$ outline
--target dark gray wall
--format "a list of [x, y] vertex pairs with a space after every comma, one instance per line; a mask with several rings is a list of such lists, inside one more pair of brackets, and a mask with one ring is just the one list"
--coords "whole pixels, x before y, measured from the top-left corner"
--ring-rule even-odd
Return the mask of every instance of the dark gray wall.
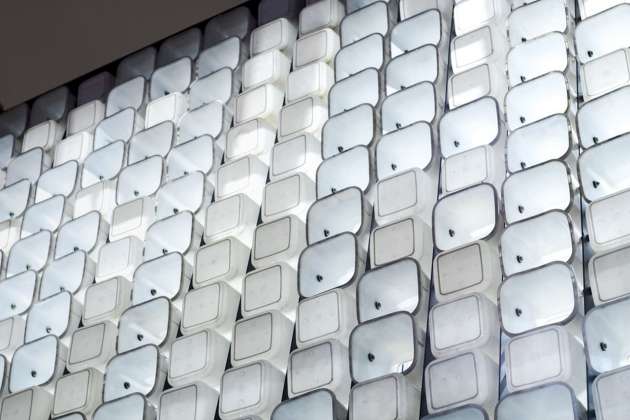
[[243, 0], [0, 0], [0, 105], [7, 109], [116, 60], [130, 53], [244, 2]]

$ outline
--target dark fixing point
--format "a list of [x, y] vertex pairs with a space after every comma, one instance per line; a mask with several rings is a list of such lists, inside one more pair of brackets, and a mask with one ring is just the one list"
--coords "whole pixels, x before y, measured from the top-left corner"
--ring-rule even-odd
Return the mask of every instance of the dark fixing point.
[[519, 263], [521, 263], [525, 260], [524, 259], [521, 255], [517, 255], [516, 257], [516, 261]]
[[157, 293], [156, 289], [152, 288], [151, 290], [150, 288], [150, 294], [153, 296], [155, 296]]
[[524, 116], [520, 116], [520, 118], [519, 118], [521, 123], [525, 123], [526, 120]]
[[371, 353], [368, 353], [367, 357], [370, 362], [373, 362], [375, 360], [375, 356]]
[[125, 382], [124, 381], [123, 386], [125, 389], [129, 389], [130, 388], [130, 384], [129, 382]]
[[45, 328], [46, 333], [49, 334], [51, 333], [52, 329], [51, 327], [47, 326]]
[[593, 136], [595, 137], [592, 137], [592, 140], [594, 144], [598, 144], [599, 142], [599, 138], [597, 136]]
[[324, 229], [323, 232], [324, 236], [327, 237], [330, 235], [330, 231], [328, 229]]
[[606, 350], [607, 352], [607, 343], [603, 342], [600, 342], [599, 345], [600, 349], [605, 352]]
[[382, 305], [379, 301], [375, 301], [374, 304], [374, 306], [376, 310], [380, 310], [382, 306]]
[[526, 77], [523, 75], [521, 75], [520, 78], [521, 82], [525, 82], [526, 81]]
[[323, 281], [323, 276], [319, 274], [317, 275], [316, 276], [316, 280], [319, 282]]
[[31, 372], [30, 373], [33, 378], [35, 378], [37, 376], [37, 372], [35, 370], [31, 370]]
[[526, 163], [523, 161], [521, 161], [520, 164], [521, 168], [524, 169], [526, 168]]
[[394, 171], [398, 170], [397, 169], [397, 165], [394, 163], [391, 164], [391, 169]]
[[594, 180], [592, 183], [592, 184], [594, 188], [598, 188], [598, 187], [600, 184], [600, 182]]
[[448, 232], [448, 233], [450, 237], [454, 237], [455, 235], [455, 231], [453, 229], [449, 229]]
[[519, 317], [522, 315], [522, 310], [520, 308], [516, 308], [515, 311], [516, 316]]
[[137, 334], [137, 336], [136, 337], [138, 341], [143, 341], [144, 337], [142, 334]]
[[337, 149], [339, 153], [340, 151], [340, 153], [344, 151], [344, 150], [343, 146], [338, 146]]
[[460, 142], [456, 140], [455, 141], [454, 139], [453, 144], [456, 148], [460, 146]]
[[524, 207], [522, 205], [518, 205], [518, 212], [521, 214], [525, 213], [524, 212]]
[[588, 57], [593, 57], [594, 53], [592, 50], [588, 50], [587, 53]]

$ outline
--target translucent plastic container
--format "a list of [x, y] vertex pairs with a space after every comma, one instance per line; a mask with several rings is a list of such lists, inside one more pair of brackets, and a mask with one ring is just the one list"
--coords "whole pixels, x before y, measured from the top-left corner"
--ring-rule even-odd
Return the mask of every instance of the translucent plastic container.
[[209, 204], [214, 188], [208, 181], [203, 172], [195, 171], [188, 174], [165, 183], [159, 188], [156, 197], [157, 201], [156, 212], [156, 218], [161, 219], [178, 213], [182, 211], [189, 211], [194, 214], [197, 221], [201, 224], [205, 223], [205, 216], [204, 212]]
[[381, 1], [377, 1], [356, 10], [348, 10], [348, 15], [341, 21], [340, 28], [341, 45], [343, 47], [364, 37], [374, 33], [378, 33], [384, 36], [388, 34], [393, 26], [397, 19], [397, 10], [393, 7], [388, 7], [388, 3]]
[[289, 215], [271, 222], [259, 225], [254, 232], [254, 236], [251, 257], [251, 263], [256, 268], [260, 268], [267, 267], [276, 263], [284, 262], [293, 268], [297, 268], [298, 260], [302, 251], [306, 246], [306, 235], [305, 226], [303, 222], [293, 215]]
[[505, 130], [503, 126], [498, 103], [494, 98], [485, 97], [444, 114], [439, 123], [440, 139], [440, 150], [444, 158], [486, 145], [494, 145], [499, 146], [505, 135]]
[[76, 98], [70, 90], [68, 86], [60, 86], [37, 97], [32, 103], [28, 126], [31, 127], [47, 120], [54, 120], [62, 123], [66, 123], [66, 118], [70, 110], [75, 107], [76, 102]]
[[174, 92], [153, 100], [147, 104], [145, 120], [145, 128], [150, 128], [163, 122], [168, 121], [177, 122], [184, 115], [188, 108], [188, 98], [180, 92]]
[[564, 0], [544, 0], [534, 4], [526, 5], [515, 10], [510, 14], [508, 22], [508, 36], [511, 46], [515, 46], [527, 42], [527, 41], [549, 33], [554, 32], [570, 34], [574, 28], [574, 8], [572, 4]]
[[415, 84], [423, 82], [430, 82], [435, 85], [438, 96], [441, 101], [445, 87], [445, 62], [440, 57], [436, 45], [424, 45], [399, 56], [389, 62], [385, 70], [386, 91], [388, 96], [392, 94]]
[[548, 385], [544, 385], [530, 390], [517, 392], [511, 394], [503, 398], [497, 406], [495, 420], [526, 420], [538, 418], [546, 418], [562, 420], [582, 420], [586, 418], [584, 410], [576, 399], [573, 391], [566, 385], [562, 383], [553, 383]]
[[297, 35], [297, 29], [293, 23], [286, 18], [282, 17], [260, 26], [255, 29], [251, 32], [250, 43], [250, 55], [254, 56], [273, 48], [277, 49], [284, 53], [289, 57], [292, 57], [293, 49]]
[[554, 210], [536, 217], [510, 225], [505, 231], [501, 238], [501, 254], [503, 270], [506, 276], [518, 273], [553, 262], [563, 262], [570, 264], [581, 261], [581, 253], [577, 252], [578, 248], [576, 236], [571, 218], [563, 212]]
[[338, 34], [333, 30], [329, 28], [324, 28], [299, 37], [296, 42], [293, 55], [293, 68], [299, 68], [308, 64], [320, 61], [326, 63], [332, 64], [340, 47], [340, 39]]
[[256, 157], [248, 156], [226, 163], [218, 168], [217, 177], [217, 184], [215, 190], [215, 201], [222, 200], [240, 193], [244, 194], [258, 206], [262, 203], [263, 193], [268, 171], [268, 167]]
[[[75, 160], [50, 169], [42, 174], [39, 179], [35, 190], [35, 203], [43, 201], [57, 194], [62, 195], [67, 199], [69, 203], [74, 201], [76, 191], [79, 172], [79, 165]], [[13, 186], [20, 185], [24, 187], [29, 184], [28, 181], [22, 181], [18, 184]]]
[[450, 59], [450, 64], [454, 74], [459, 73], [485, 63], [492, 65], [503, 65], [508, 48], [507, 41], [503, 36], [497, 36], [488, 25], [472, 31], [455, 37], [451, 40]]
[[594, 305], [600, 305], [612, 301], [630, 294], [630, 286], [623, 280], [630, 269], [629, 260], [630, 250], [627, 246], [607, 252], [599, 253], [591, 258], [588, 263], [589, 279], [593, 295]]
[[348, 349], [335, 340], [331, 340], [310, 347], [294, 350], [289, 357], [289, 365], [287, 374], [288, 392], [289, 397], [293, 398], [316, 389], [329, 389], [344, 407], [348, 407], [348, 403], [351, 384]]
[[31, 387], [40, 387], [45, 390], [52, 393], [57, 379], [62, 376], [66, 363], [68, 352], [65, 346], [63, 346], [58, 338], [52, 335], [48, 335], [23, 345], [16, 349], [11, 362], [11, 368], [8, 388], [10, 393], [15, 393]]
[[328, 64], [321, 62], [316, 62], [304, 66], [291, 72], [288, 76], [287, 80], [286, 97], [287, 103], [294, 102], [309, 96], [317, 96], [327, 101], [328, 92], [335, 80], [333, 69]]
[[155, 200], [151, 197], [143, 197], [115, 207], [112, 212], [112, 222], [110, 226], [109, 239], [112, 241], [123, 238], [127, 236], [134, 236], [141, 240], [145, 239], [146, 232], [149, 227], [155, 220]]
[[579, 306], [582, 302], [578, 297], [578, 286], [572, 269], [567, 264], [555, 262], [544, 266], [508, 277], [499, 287], [499, 307], [502, 327], [505, 332], [511, 335], [523, 333], [537, 328], [555, 324], [564, 325], [570, 324], [568, 328], [581, 335], [579, 323], [583, 320]]
[[354, 296], [349, 293], [347, 289], [337, 288], [300, 301], [297, 309], [296, 328], [296, 344], [299, 349], [329, 339], [335, 339], [348, 346], [350, 333], [357, 323], [356, 309]]
[[622, 299], [617, 301], [596, 307], [588, 312], [584, 321], [584, 337], [589, 365], [594, 371], [601, 373], [622, 367], [630, 364], [628, 357], [630, 345], [624, 333], [624, 324], [627, 319], [627, 312], [630, 308], [630, 299]]
[[4, 111], [0, 116], [0, 136], [4, 136], [6, 134], [10, 134], [17, 138], [22, 136], [27, 127], [28, 118], [30, 109], [28, 104], [23, 103]]
[[213, 203], [206, 210], [206, 218], [203, 236], [206, 243], [211, 243], [230, 236], [234, 237], [246, 246], [251, 247], [253, 240], [253, 234], [258, 218], [259, 207], [253, 201], [243, 194], [237, 194]]
[[328, 98], [329, 114], [330, 117], [365, 103], [369, 104], [375, 107], [379, 104], [383, 95], [383, 89], [379, 72], [373, 68], [367, 68], [337, 83], [330, 89]]
[[33, 271], [26, 271], [7, 278], [0, 283], [0, 292], [2, 292], [0, 299], [2, 302], [0, 316], [3, 319], [24, 314], [30, 309], [36, 298], [35, 293], [36, 288], [37, 274]]
[[202, 232], [201, 226], [195, 219], [193, 214], [188, 211], [183, 211], [153, 223], [147, 230], [145, 240], [144, 261], [175, 251], [182, 253], [186, 262], [192, 266], [193, 265], [196, 252], [200, 245]]
[[580, 143], [584, 148], [588, 148], [626, 133], [630, 130], [630, 126], [623, 115], [618, 111], [630, 103], [630, 86], [620, 88], [608, 94], [587, 103], [582, 106], [577, 114], [577, 124], [580, 135]]
[[[496, 363], [483, 353], [478, 351], [473, 351], [448, 358], [435, 360], [426, 367], [424, 378], [427, 408], [430, 413], [437, 413], [471, 404], [478, 406], [487, 414], [493, 411], [497, 402], [499, 385], [499, 368]], [[476, 418], [467, 412], [465, 419]], [[445, 419], [451, 420], [447, 415]], [[455, 415], [454, 419], [459, 419]]]
[[278, 136], [280, 140], [289, 139], [302, 134], [309, 134], [318, 139], [321, 138], [322, 127], [328, 118], [328, 111], [325, 100], [318, 96], [310, 96], [287, 105], [281, 109], [279, 117]]
[[223, 137], [231, 124], [232, 118], [231, 112], [221, 102], [215, 101], [208, 104], [202, 105], [197, 108], [183, 114], [177, 123], [178, 129], [177, 144], [181, 144], [188, 141], [201, 136], [208, 135], [212, 136], [223, 150], [225, 146], [225, 140]]
[[72, 293], [81, 304], [84, 299], [84, 289], [93, 281], [94, 275], [94, 265], [83, 251], [77, 251], [60, 258], [50, 261], [42, 273], [39, 291], [39, 299], [43, 300], [60, 292], [65, 291]]
[[124, 141], [117, 141], [94, 151], [86, 158], [83, 166], [81, 180], [81, 188], [86, 188], [100, 182], [117, 178], [125, 164], [126, 158], [126, 149]]
[[63, 138], [64, 134], [64, 127], [55, 121], [49, 120], [30, 128], [25, 131], [22, 141], [22, 146], [21, 151], [25, 152], [34, 148], [40, 147], [47, 151], [53, 149], [55, 144]]
[[138, 392], [150, 400], [158, 398], [164, 385], [166, 377], [166, 370], [165, 361], [160, 354], [157, 347], [153, 345], [147, 345], [116, 355], [107, 364], [103, 394], [103, 401], [107, 402]]
[[236, 72], [229, 68], [224, 67], [217, 71], [204, 77], [200, 77], [191, 83], [189, 91], [189, 105], [191, 110], [216, 101], [226, 106], [233, 113], [233, 99], [239, 92], [241, 85], [240, 72]]
[[417, 122], [422, 121], [432, 123], [441, 112], [441, 105], [436, 101], [435, 86], [428, 82], [422, 82], [395, 93], [389, 96], [383, 101], [381, 111], [381, 129], [383, 134], [405, 127]]
[[362, 323], [353, 330], [350, 339], [350, 372], [355, 382], [362, 382], [374, 379], [388, 374], [399, 373], [404, 375], [413, 383], [421, 383], [423, 370], [422, 362], [424, 358], [424, 343], [422, 338], [417, 336], [415, 322], [410, 314], [403, 312], [398, 312]]
[[298, 417], [304, 420], [342, 420], [346, 418], [346, 411], [336, 399], [333, 393], [325, 389], [314, 391], [292, 399], [284, 401], [278, 405], [272, 414], [271, 420], [291, 420]]
[[453, 12], [453, 21], [455, 32], [458, 35], [469, 32], [482, 26], [489, 25], [494, 25], [498, 30], [498, 26], [502, 24], [510, 11], [510, 6], [507, 2], [500, 0], [464, 0], [456, 2]]
[[85, 293], [85, 300], [83, 308], [83, 325], [90, 325], [109, 320], [116, 324], [121, 314], [131, 303], [131, 292], [132, 288], [128, 281], [121, 278], [115, 278], [99, 283], [95, 283], [89, 286]]
[[623, 164], [622, 158], [630, 146], [630, 135], [624, 135], [594, 147], [590, 148], [581, 155], [578, 164], [580, 183], [584, 198], [588, 201], [593, 201], [618, 192], [630, 187], [628, 180], [629, 175], [627, 166]]
[[507, 223], [517, 222], [528, 218], [537, 216], [551, 210], [562, 210], [578, 218], [575, 196], [575, 182], [567, 165], [560, 161], [551, 161], [546, 163], [521, 171], [507, 178], [503, 184], [502, 193], [504, 204], [504, 212]]
[[345, 15], [345, 8], [343, 2], [335, 0], [322, 0], [324, 1], [312, 2], [302, 9], [299, 15], [299, 32], [301, 37], [314, 31], [327, 28], [336, 29]]
[[277, 49], [270, 49], [249, 59], [243, 64], [242, 77], [242, 86], [244, 92], [266, 84], [271, 84], [282, 90], [286, 89], [287, 79], [291, 66], [291, 59]]
[[371, 224], [371, 215], [372, 209], [358, 187], [350, 187], [316, 201], [309, 209], [307, 216], [307, 240], [310, 245], [344, 232], [349, 232], [355, 234], [364, 250], [367, 250], [367, 241]]
[[159, 410], [159, 418], [163, 420], [176, 420], [183, 417], [187, 417], [193, 420], [211, 420], [217, 408], [219, 397], [219, 393], [204, 384], [199, 382], [192, 383], [194, 384], [171, 389], [164, 391], [160, 397]]
[[442, 194], [449, 194], [477, 184], [484, 183], [492, 185], [495, 189], [499, 190], [505, 178], [504, 153], [503, 144], [496, 144], [491, 146], [480, 146], [455, 155], [451, 155], [443, 161], [441, 169], [441, 178]]
[[630, 368], [624, 367], [599, 375], [593, 382], [592, 392], [594, 403], [594, 409], [598, 419], [609, 420], [622, 420], [625, 416], [628, 410], [628, 401], [625, 395], [625, 384], [627, 383], [630, 372]]
[[[510, 90], [505, 99], [507, 124], [510, 130], [514, 130], [521, 127], [526, 124], [539, 121], [552, 115], [565, 113], [569, 115], [574, 115], [575, 111], [575, 105], [574, 100], [568, 92], [567, 81], [562, 73], [554, 72], [528, 81]], [[542, 102], [546, 106], [541, 106]], [[545, 98], [544, 102], [541, 98]]]
[[72, 374], [68, 374], [58, 379], [55, 388], [52, 410], [52, 415], [56, 417], [75, 412], [81, 415], [90, 415], [102, 402], [103, 374], [95, 369], [89, 368]]
[[298, 267], [298, 289], [302, 297], [312, 297], [320, 293], [341, 287], [347, 288], [349, 293], [353, 296], [356, 285], [356, 281], [363, 273], [365, 269], [365, 252], [359, 247], [357, 239], [353, 234], [345, 232], [308, 246], [300, 255]]
[[443, 411], [438, 414], [431, 415], [423, 417], [423, 420], [486, 420], [489, 418], [487, 413], [480, 406], [469, 404], [471, 405], [465, 405], [460, 408], [456, 408], [448, 410]]
[[[483, 64], [455, 75], [451, 76], [448, 81], [448, 103], [451, 110], [486, 96], [490, 96], [496, 99], [500, 99], [505, 96], [507, 89], [507, 82], [503, 69], [485, 64]], [[466, 0], [469, 2], [473, 0]]]
[[177, 338], [172, 344], [169, 358], [168, 381], [174, 386], [190, 385], [196, 381], [203, 382], [215, 390], [219, 390], [221, 378], [228, 358], [229, 342], [222, 336], [213, 330], [203, 330], [193, 334]]
[[338, 82], [366, 69], [373, 68], [380, 71], [384, 68], [389, 53], [388, 46], [383, 35], [376, 33], [367, 36], [343, 47], [336, 55], [334, 61], [335, 80]]
[[[202, 51], [200, 53], [195, 63], [197, 74], [199, 78], [212, 74], [226, 67], [234, 71], [238, 71], [249, 53], [242, 40], [237, 36], [231, 36], [212, 44]], [[205, 32], [208, 33], [213, 29], [211, 28]]]
[[158, 50], [157, 61], [157, 65], [161, 66], [184, 57], [188, 57], [194, 60], [199, 53], [201, 45], [201, 40], [202, 34], [200, 29], [194, 27], [178, 33], [162, 41]]
[[274, 145], [276, 138], [276, 130], [262, 119], [256, 119], [231, 128], [227, 133], [225, 152], [225, 157], [226, 161], [232, 161], [249, 155], [253, 155], [259, 158], [265, 165], [270, 165], [271, 155], [271, 151]]
[[590, 244], [595, 252], [609, 251], [617, 247], [628, 245], [628, 234], [630, 233], [625, 219], [620, 216], [628, 206], [628, 199], [630, 196], [630, 190], [625, 190], [592, 202], [586, 209], [586, 219], [590, 240]]
[[317, 198], [320, 199], [335, 193], [349, 187], [357, 187], [362, 190], [369, 202], [373, 202], [373, 165], [370, 158], [370, 153], [367, 147], [363, 146], [356, 146], [351, 149], [325, 160], [317, 170]]
[[99, 249], [98, 263], [96, 267], [95, 281], [98, 282], [114, 277], [122, 277], [131, 282], [135, 271], [142, 261], [143, 251], [143, 245], [142, 241], [134, 237], [128, 237], [107, 243]]
[[204, 46], [207, 47], [218, 43], [225, 39], [232, 37], [236, 37], [242, 40], [246, 39], [252, 29], [257, 24], [248, 7], [236, 7], [212, 18], [208, 22], [205, 28], [204, 35]]
[[577, 159], [577, 147], [571, 135], [571, 130], [569, 121], [565, 115], [557, 114], [537, 122], [520, 128], [511, 132], [506, 141], [506, 163], [508, 172], [515, 173], [529, 167], [557, 159], [562, 160], [571, 167], [575, 167], [575, 163]]
[[81, 131], [93, 132], [96, 127], [105, 116], [105, 104], [99, 100], [94, 100], [71, 110], [68, 114], [67, 119], [67, 134], [70, 135], [75, 134]]
[[268, 183], [265, 188], [261, 212], [261, 218], [263, 222], [268, 222], [287, 215], [293, 214], [305, 222], [307, 212], [311, 205], [316, 200], [316, 188], [315, 183], [304, 174], [298, 173], [292, 176], [272, 182]]
[[565, 382], [575, 393], [577, 398], [584, 404], [586, 395], [586, 367], [584, 351], [580, 344], [564, 327], [552, 326], [525, 333], [511, 339], [504, 348], [505, 350], [508, 392], [530, 389], [545, 384], [557, 381]]
[[[581, 63], [585, 63], [622, 48], [626, 48], [630, 46], [630, 32], [625, 24], [630, 17], [630, 4], [620, 4], [615, 7], [608, 8], [605, 6], [613, 6], [613, 4], [603, 6], [601, 13], [584, 20], [577, 26], [575, 31], [576, 51], [578, 59]], [[603, 3], [610, 3], [606, 1]]]
[[626, 3], [626, 0], [606, 0], [602, 1], [596, 0], [578, 0], [577, 6], [579, 6], [580, 14], [583, 19], [591, 16], [601, 12], [607, 9], [619, 4]]
[[412, 217], [381, 226], [373, 230], [370, 237], [370, 262], [372, 268], [384, 265], [399, 259], [407, 257], [411, 257], [419, 263], [422, 270], [425, 275], [430, 275], [433, 244], [433, 240], [430, 227], [416, 217]]
[[292, 268], [283, 263], [279, 263], [270, 267], [248, 272], [243, 280], [243, 284], [241, 308], [241, 314], [245, 317], [249, 317], [273, 310], [281, 312], [285, 316], [292, 321], [295, 321], [297, 305], [298, 305], [297, 274]]
[[489, 184], [480, 184], [444, 197], [438, 201], [434, 208], [433, 215], [433, 229], [436, 247], [442, 250], [448, 251], [468, 243], [480, 240], [493, 241], [502, 229], [502, 222], [499, 215], [496, 190]]
[[235, 105], [234, 124], [241, 124], [259, 118], [264, 120], [272, 126], [277, 127], [279, 123], [279, 115], [284, 99], [284, 92], [276, 86], [268, 83], [240, 94], [235, 101]]
[[118, 205], [125, 204], [140, 198], [155, 196], [160, 189], [164, 180], [165, 169], [164, 160], [161, 156], [154, 155], [146, 159], [136, 162], [125, 167], [121, 170], [116, 187], [116, 201]]
[[[448, 43], [450, 28], [450, 15], [448, 20], [445, 14], [434, 8], [430, 8], [403, 20], [393, 28], [391, 34], [391, 51], [392, 59], [425, 45], [431, 45], [435, 46], [441, 59], [445, 60], [448, 53]], [[449, 2], [437, 2], [436, 6], [449, 6]]]
[[120, 61], [117, 68], [116, 77], [116, 84], [119, 85], [124, 82], [140, 76], [147, 80], [150, 78], [155, 67], [155, 63], [157, 52], [155, 47], [151, 46], [127, 56]]
[[447, 302], [434, 305], [429, 313], [429, 322], [428, 327], [431, 338], [431, 352], [437, 358], [449, 357], [469, 351], [478, 350], [484, 353], [498, 364], [499, 360], [499, 322], [496, 305], [480, 294], [472, 294]]
[[[155, 409], [147, 400], [143, 395], [135, 393], [130, 395], [113, 400], [103, 404], [96, 409], [93, 416], [93, 420], [111, 420], [115, 419], [126, 420], [155, 420], [156, 416]], [[78, 419], [68, 419], [71, 420], [80, 420]]]
[[54, 258], [56, 259], [77, 251], [82, 250], [88, 255], [93, 262], [97, 262], [100, 249], [106, 242], [109, 227], [107, 223], [98, 212], [92, 211], [80, 217], [77, 217], [61, 226], [58, 232], [55, 248]]
[[69, 292], [60, 292], [60, 293], [40, 301], [32, 306], [28, 317], [25, 332], [25, 342], [31, 342], [47, 335], [51, 334], [59, 338], [64, 346], [68, 345], [70, 341], [70, 337], [79, 324], [81, 313], [81, 306], [73, 297]]
[[12, 414], [20, 415], [22, 413], [27, 413], [26, 420], [45, 420], [49, 418], [51, 414], [53, 396], [49, 393], [38, 387], [33, 387], [20, 392], [15, 393], [5, 397], [0, 403], [0, 420], [12, 420], [16, 417]]
[[132, 350], [147, 344], [152, 344], [159, 347], [161, 353], [167, 355], [169, 354], [171, 344], [177, 334], [179, 322], [179, 314], [173, 307], [168, 299], [164, 297], [159, 297], [152, 300], [136, 305], [130, 307], [123, 312], [120, 317], [118, 326], [117, 353], [123, 353]]
[[[167, 179], [172, 180], [186, 175], [194, 171], [200, 171], [207, 176], [212, 172], [214, 174], [220, 163], [222, 151], [210, 136], [205, 135], [176, 146], [171, 149], [166, 158], [167, 172]], [[208, 180], [215, 181], [211, 176]]]
[[351, 391], [349, 409], [349, 418], [353, 420], [375, 420], [384, 418], [393, 413], [400, 419], [415, 419], [419, 417], [421, 401], [420, 390], [416, 383], [401, 373], [396, 373], [355, 385]]
[[75, 161], [82, 164], [85, 160], [94, 149], [94, 138], [89, 132], [80, 132], [76, 134], [68, 137], [55, 144], [54, 153], [53, 167], [58, 167], [70, 161]]
[[403, 218], [417, 216], [421, 218], [424, 223], [430, 226], [432, 222], [432, 213], [437, 194], [437, 184], [433, 178], [419, 169], [415, 168], [381, 180], [376, 185], [376, 198], [374, 208], [375, 223], [380, 226]]
[[563, 34], [556, 32], [552, 32], [513, 47], [507, 54], [507, 67], [509, 83], [511, 87], [515, 86], [553, 71], [558, 71], [564, 73], [569, 81], [569, 89], [575, 89], [576, 83], [575, 75], [576, 69], [575, 58], [572, 53], [572, 46], [570, 38]]
[[[164, 65], [158, 68], [152, 73], [150, 81], [150, 98], [152, 102], [161, 97], [174, 93], [184, 93], [188, 88], [193, 78], [193, 73], [192, 62], [189, 57], [185, 57]], [[147, 120], [149, 119], [147, 114]]]
[[319, 166], [322, 161], [320, 141], [310, 135], [304, 134], [299, 136], [288, 139], [274, 145], [271, 152], [271, 161], [269, 171], [269, 176], [270, 180], [274, 180], [286, 177], [299, 172], [303, 173], [312, 180], [316, 180], [316, 173]]
[[195, 256], [195, 261], [192, 286], [195, 288], [221, 281], [225, 282], [239, 292], [242, 290], [242, 282], [246, 272], [248, 265], [250, 253], [250, 249], [238, 241], [228, 236], [227, 238], [205, 245], [198, 250]]
[[142, 114], [142, 112], [145, 108], [148, 101], [148, 85], [147, 81], [144, 77], [138, 76], [120, 84], [111, 90], [107, 97], [106, 116], [109, 117], [125, 109], [130, 107]]
[[[282, 372], [276, 369], [266, 361], [258, 361], [251, 364], [227, 370], [222, 377], [219, 407], [219, 415], [222, 420], [235, 420], [245, 418], [270, 418], [272, 412], [282, 399], [284, 383], [284, 376]], [[242, 388], [243, 383], [248, 384], [247, 389]]]
[[95, 129], [94, 136], [94, 147], [98, 149], [103, 146], [121, 139], [126, 142], [135, 134], [144, 128], [144, 119], [132, 108], [124, 108], [124, 109], [102, 120]]
[[6, 171], [5, 185], [9, 186], [23, 179], [27, 179], [31, 184], [35, 184], [41, 175], [43, 173], [51, 167], [51, 160], [48, 154], [45, 153], [43, 149], [37, 147], [14, 157], [8, 164]]
[[223, 282], [219, 282], [204, 287], [190, 290], [184, 297], [183, 309], [182, 314], [181, 330], [183, 334], [188, 335], [207, 329], [212, 329], [225, 337], [226, 339], [231, 340], [234, 325], [237, 315], [240, 296], [236, 291]]
[[181, 299], [188, 290], [191, 278], [191, 272], [190, 267], [185, 264], [182, 254], [175, 252], [145, 262], [139, 265], [133, 275], [132, 304], [137, 305], [143, 303], [158, 297], [166, 297], [175, 305], [181, 309]]
[[129, 142], [128, 155], [128, 163], [129, 165], [148, 158], [154, 155], [162, 157], [166, 157], [176, 140], [176, 129], [175, 124], [171, 121], [165, 121], [138, 133], [131, 138]]
[[628, 65], [630, 58], [628, 49], [622, 49], [610, 53], [582, 65], [580, 72], [580, 85], [584, 92], [584, 97], [586, 101], [599, 97], [616, 89], [621, 87], [626, 86], [630, 83], [630, 75], [628, 69]]
[[41, 230], [35, 234], [17, 241], [13, 245], [8, 255], [6, 270], [6, 276], [12, 276], [28, 270], [40, 272], [47, 264], [54, 248], [54, 237], [51, 231], [45, 230]]

